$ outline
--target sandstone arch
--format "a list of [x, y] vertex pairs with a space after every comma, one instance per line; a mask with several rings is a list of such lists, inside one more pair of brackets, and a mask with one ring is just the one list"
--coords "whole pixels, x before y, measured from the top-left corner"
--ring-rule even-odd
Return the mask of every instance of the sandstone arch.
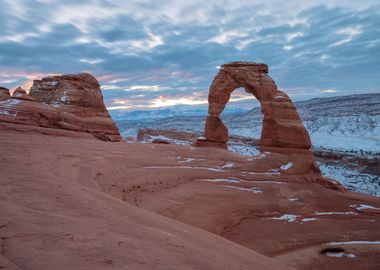
[[264, 64], [259, 64], [251, 62], [233, 62], [222, 65], [218, 73], [214, 79], [210, 87], [208, 99], [209, 105], [208, 114], [205, 127], [205, 139], [201, 139], [197, 141], [197, 146], [214, 146], [226, 148], [226, 143], [228, 140], [228, 129], [221, 120], [220, 116], [230, 98], [231, 93], [236, 89], [240, 87], [244, 88], [246, 92], [251, 93], [257, 98], [260, 103], [262, 112], [264, 117], [260, 142], [260, 148], [269, 147], [292, 148], [308, 149], [312, 146], [309, 135], [303, 124], [295, 107], [287, 94], [277, 89], [275, 82], [268, 76], [268, 66]]

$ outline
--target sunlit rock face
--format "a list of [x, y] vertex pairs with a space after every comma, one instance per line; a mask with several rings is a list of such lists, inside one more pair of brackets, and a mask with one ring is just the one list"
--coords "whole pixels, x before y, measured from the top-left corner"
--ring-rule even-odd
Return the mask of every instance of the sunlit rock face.
[[260, 145], [264, 147], [296, 148], [305, 149], [309, 149], [311, 145], [310, 137], [301, 120], [297, 112], [295, 107], [287, 94], [277, 89], [275, 82], [268, 76], [268, 66], [264, 64], [258, 64], [250, 62], [232, 62], [221, 66], [221, 68], [211, 84], [208, 97], [209, 109], [205, 129], [205, 140], [197, 142], [201, 145], [225, 147], [228, 140], [228, 130], [221, 120], [220, 116], [230, 98], [231, 93], [238, 88], [243, 87], [245, 91], [254, 95], [260, 103], [262, 112], [264, 116]]
[[59, 76], [52, 76], [44, 78], [40, 80], [35, 80], [30, 90], [30, 96], [34, 98], [37, 101], [58, 108], [62, 111], [74, 113], [78, 116], [90, 117], [91, 116], [97, 116], [110, 117], [104, 104], [102, 95], [98, 81], [90, 74], [86, 73], [80, 73], [78, 74], [71, 74]]
[[35, 80], [30, 90], [28, 95], [25, 90], [19, 87], [14, 91], [12, 96], [8, 95], [7, 89], [1, 89], [0, 104], [0, 122], [5, 122], [11, 124], [20, 124], [28, 126], [61, 129], [73, 131], [90, 133], [103, 140], [120, 140], [120, 135], [118, 129], [112, 120], [104, 104], [102, 95], [98, 81], [91, 75], [87, 73], [81, 73], [58, 76], [47, 77], [40, 80]]

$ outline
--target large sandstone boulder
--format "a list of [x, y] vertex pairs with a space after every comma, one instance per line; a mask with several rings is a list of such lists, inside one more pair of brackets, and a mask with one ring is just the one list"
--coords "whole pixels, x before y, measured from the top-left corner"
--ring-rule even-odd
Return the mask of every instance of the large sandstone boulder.
[[260, 146], [265, 147], [296, 148], [308, 149], [312, 146], [309, 135], [302, 122], [297, 112], [295, 107], [286, 93], [278, 90], [276, 84], [268, 75], [268, 67], [264, 64], [258, 64], [250, 62], [234, 62], [222, 65], [220, 70], [214, 79], [210, 87], [208, 100], [209, 102], [209, 114], [206, 120], [205, 133], [206, 140], [202, 140], [198, 145], [219, 146], [224, 146], [228, 139], [228, 130], [223, 123], [220, 116], [230, 98], [231, 93], [237, 88], [242, 87], [249, 93], [253, 94], [257, 98], [260, 103], [264, 117]]
[[9, 89], [4, 87], [1, 87], [0, 85], [0, 100], [5, 100], [10, 98], [10, 96]]
[[59, 76], [52, 76], [44, 78], [40, 80], [34, 80], [32, 87], [31, 87], [29, 95], [39, 102], [53, 106], [61, 111], [73, 113], [77, 116], [86, 117], [98, 116], [103, 117], [110, 117], [108, 112], [104, 104], [101, 90], [98, 82], [91, 74], [85, 73], [80, 73], [78, 74], [71, 74]]
[[34, 101], [34, 99], [26, 93], [26, 92], [23, 88], [19, 87], [17, 88], [16, 88], [12, 95], [12, 98], [15, 99], [26, 100], [30, 101]]
[[113, 141], [121, 139], [118, 129], [112, 120], [104, 104], [102, 95], [98, 81], [92, 75], [85, 73], [48, 77], [40, 80], [35, 80], [30, 90], [29, 95], [20, 87], [16, 89], [11, 97], [7, 99], [6, 90], [0, 90], [0, 122], [4, 122], [37, 127], [43, 127], [91, 133], [99, 139], [100, 133], [104, 141], [105, 140]]

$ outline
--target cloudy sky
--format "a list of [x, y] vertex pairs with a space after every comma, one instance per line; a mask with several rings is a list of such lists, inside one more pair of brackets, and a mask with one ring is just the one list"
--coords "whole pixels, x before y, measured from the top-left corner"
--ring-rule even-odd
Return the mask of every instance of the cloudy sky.
[[[169, 0], [141, 1], [130, 0], [126, 1], [96, 0], [91, 1], [69, 0], [0, 0], [0, 85], [13, 88], [19, 85], [29, 88], [33, 80], [52, 74], [70, 73], [84, 71], [93, 73], [101, 83], [107, 106], [110, 110], [121, 108], [128, 110], [154, 108], [173, 105], [197, 105], [206, 103], [208, 88], [220, 65], [226, 62], [240, 60], [262, 62], [269, 65], [271, 77], [276, 81], [279, 88], [289, 93], [294, 100], [300, 100], [317, 97], [357, 93], [380, 92], [380, 6], [378, 0], [345, 1], [331, 0], [296, 1], [270, 0], [263, 1], [249, 0], [220, 1], [208, 0], [173, 1]], [[241, 90], [233, 96], [236, 106], [248, 106], [253, 103]]]

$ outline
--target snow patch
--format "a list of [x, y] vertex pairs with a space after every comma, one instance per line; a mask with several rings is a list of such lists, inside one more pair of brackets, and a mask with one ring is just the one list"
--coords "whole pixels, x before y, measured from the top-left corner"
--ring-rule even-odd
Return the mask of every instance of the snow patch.
[[2, 110], [4, 111], [0, 111], [0, 115], [3, 115], [16, 117], [17, 115], [17, 113], [13, 113], [7, 110]]
[[22, 102], [21, 100], [17, 99], [6, 99], [8, 100], [0, 101], [0, 105], [1, 104], [5, 106], [13, 106], [18, 104]]
[[279, 174], [281, 173], [276, 170], [271, 170], [267, 172], [243, 172], [241, 173], [245, 173], [253, 175], [281, 175]]
[[279, 168], [282, 170], [287, 170], [293, 166], [293, 163], [291, 162], [289, 162], [285, 165], [283, 165]]
[[282, 216], [278, 217], [271, 217], [267, 219], [279, 220], [283, 220], [290, 223], [295, 222], [298, 216], [299, 215], [287, 214], [283, 214]]
[[352, 258], [355, 258], [356, 256], [355, 254], [351, 254], [342, 252], [335, 253], [337, 252], [328, 252], [324, 254], [329, 257], [343, 258], [344, 257]]
[[234, 167], [234, 163], [230, 162], [227, 162], [226, 164], [221, 167], [222, 168], [230, 168]]
[[224, 187], [236, 189], [243, 191], [246, 191], [251, 192], [256, 194], [258, 193], [262, 193], [263, 191], [259, 188], [248, 188], [233, 186], [228, 185], [224, 185]]
[[178, 163], [186, 163], [191, 162], [197, 159], [191, 158], [187, 158], [183, 161], [178, 161]]
[[257, 156], [261, 153], [260, 152], [256, 146], [249, 145], [238, 143], [231, 142], [227, 143], [228, 150], [244, 156]]
[[358, 171], [339, 164], [329, 164], [318, 162], [320, 168], [323, 175], [337, 180], [346, 187], [351, 190], [367, 194], [375, 195], [376, 196], [380, 196], [380, 177], [376, 175], [369, 174], [363, 173]]
[[315, 215], [356, 215], [356, 213], [352, 212], [314, 212]]
[[362, 204], [359, 205], [355, 207], [356, 206], [352, 206], [356, 208], [355, 209], [359, 210], [370, 209], [380, 210], [380, 208], [375, 207], [370, 205]]
[[376, 245], [380, 245], [380, 241], [366, 241], [356, 240], [358, 241], [354, 241], [338, 242], [331, 242], [326, 245], [352, 245], [359, 244]]
[[304, 222], [308, 222], [318, 220], [317, 218], [304, 218], [300, 221]]
[[235, 183], [239, 183], [243, 181], [236, 179], [199, 179], [203, 181], [214, 182], [224, 182]]
[[188, 146], [191, 145], [191, 142], [179, 140], [166, 137], [167, 136], [159, 135], [157, 136], [149, 135], [149, 139], [142, 141], [142, 143], [150, 143], [154, 140], [157, 139], [169, 141], [171, 143], [180, 145], [184, 145]]
[[141, 168], [150, 169], [190, 169], [207, 170], [219, 172], [223, 172], [225, 171], [219, 168], [201, 167], [182, 166], [181, 166], [146, 166]]

